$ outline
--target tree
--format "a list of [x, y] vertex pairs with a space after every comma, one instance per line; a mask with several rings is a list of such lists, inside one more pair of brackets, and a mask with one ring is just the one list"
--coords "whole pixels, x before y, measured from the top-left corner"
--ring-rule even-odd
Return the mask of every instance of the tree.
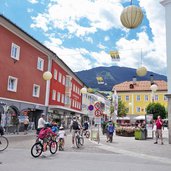
[[146, 110], [148, 115], [149, 114], [153, 114], [153, 119], [157, 119], [157, 116], [159, 115], [162, 117], [160, 118], [164, 118], [162, 119], [166, 118], [167, 113], [165, 108], [164, 105], [159, 104], [161, 103], [151, 103], [147, 106]]
[[126, 116], [128, 112], [128, 108], [126, 107], [125, 102], [124, 102], [120, 100], [118, 102], [118, 117], [122, 117]]

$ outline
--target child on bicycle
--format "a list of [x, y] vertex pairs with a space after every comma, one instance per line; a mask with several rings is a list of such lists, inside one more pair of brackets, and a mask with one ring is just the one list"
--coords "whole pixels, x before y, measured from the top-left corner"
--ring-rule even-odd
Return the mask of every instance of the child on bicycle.
[[64, 142], [65, 144], [64, 138], [66, 135], [65, 131], [63, 127], [64, 126], [60, 126], [58, 134], [58, 137], [59, 143], [63, 143], [61, 145], [62, 148], [59, 150], [63, 150], [64, 148]]
[[56, 136], [56, 132], [55, 134], [50, 127], [44, 127], [46, 128], [42, 128], [39, 133], [38, 135], [38, 139], [39, 138], [43, 140], [43, 151], [45, 152], [47, 149], [47, 144], [49, 140], [49, 138], [55, 137]]

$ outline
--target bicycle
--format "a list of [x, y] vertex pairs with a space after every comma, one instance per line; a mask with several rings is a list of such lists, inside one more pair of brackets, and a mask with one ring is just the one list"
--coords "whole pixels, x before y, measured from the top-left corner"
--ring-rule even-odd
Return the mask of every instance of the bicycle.
[[76, 130], [78, 131], [75, 131], [75, 140], [77, 148], [79, 148], [84, 145], [84, 139], [82, 135], [80, 134], [80, 130]]
[[9, 143], [8, 139], [4, 136], [2, 135], [0, 135], [0, 151], [3, 151], [8, 147]]
[[[35, 145], [34, 143], [31, 149], [31, 155], [36, 158], [40, 156], [44, 150], [43, 147], [44, 143], [42, 139], [38, 138], [37, 137], [36, 141]], [[46, 148], [46, 150], [49, 145], [49, 149], [51, 153], [51, 154], [55, 154], [57, 152], [58, 148], [58, 144], [56, 140], [56, 136], [50, 135], [48, 135], [47, 139], [47, 143]]]

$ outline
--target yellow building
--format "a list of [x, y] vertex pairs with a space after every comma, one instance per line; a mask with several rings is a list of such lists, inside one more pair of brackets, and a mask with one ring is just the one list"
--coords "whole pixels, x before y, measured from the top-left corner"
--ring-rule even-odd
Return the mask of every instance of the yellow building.
[[[144, 81], [136, 81], [136, 78], [134, 78], [133, 81], [128, 81], [118, 84], [113, 87], [113, 91], [114, 89], [116, 90], [118, 95], [118, 99], [122, 100], [128, 108], [129, 109], [127, 115], [133, 116], [134, 115], [145, 115], [146, 113], [146, 108], [150, 102], [157, 102], [165, 106], [166, 109], [168, 104], [167, 99], [165, 95], [167, 92], [167, 82], [162, 80]], [[151, 89], [151, 85], [152, 85], [155, 84], [157, 85], [157, 91], [153, 92]]]

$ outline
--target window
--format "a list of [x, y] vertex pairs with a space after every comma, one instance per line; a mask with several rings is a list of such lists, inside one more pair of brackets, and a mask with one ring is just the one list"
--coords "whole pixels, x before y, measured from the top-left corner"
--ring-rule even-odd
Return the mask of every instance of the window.
[[128, 95], [125, 97], [126, 101], [129, 101], [129, 96]]
[[56, 90], [53, 90], [52, 93], [52, 100], [56, 100]]
[[44, 65], [44, 60], [42, 58], [38, 57], [37, 65], [37, 69], [41, 70], [42, 71], [43, 71]]
[[136, 98], [137, 101], [140, 101], [140, 95], [137, 95]]
[[54, 69], [54, 79], [57, 80], [57, 71], [58, 70]]
[[70, 98], [71, 97], [67, 96], [65, 98], [65, 104], [68, 104], [69, 106], [70, 102]]
[[118, 100], [122, 100], [121, 96], [118, 96]]
[[19, 60], [20, 52], [20, 47], [17, 45], [13, 43], [12, 42], [11, 51], [11, 57], [17, 60]]
[[16, 92], [17, 90], [17, 85], [18, 79], [14, 77], [10, 76], [8, 78], [8, 90], [11, 91]]
[[59, 72], [58, 80], [61, 84], [62, 78], [62, 74], [60, 73]]
[[158, 95], [155, 95], [154, 100], [157, 101], [159, 100]]
[[61, 101], [63, 104], [64, 102], [64, 94], [62, 94]]
[[136, 107], [136, 112], [140, 112], [140, 107]]
[[65, 85], [65, 76], [63, 76], [63, 79], [62, 84]]
[[39, 97], [40, 93], [40, 86], [35, 84], [33, 86], [33, 96], [35, 97]]
[[144, 97], [145, 101], [146, 101], [150, 100], [148, 99], [148, 95], [145, 95]]
[[60, 102], [60, 92], [58, 92], [57, 97], [57, 101]]
[[165, 95], [164, 97], [164, 101], [167, 101], [168, 99]]

